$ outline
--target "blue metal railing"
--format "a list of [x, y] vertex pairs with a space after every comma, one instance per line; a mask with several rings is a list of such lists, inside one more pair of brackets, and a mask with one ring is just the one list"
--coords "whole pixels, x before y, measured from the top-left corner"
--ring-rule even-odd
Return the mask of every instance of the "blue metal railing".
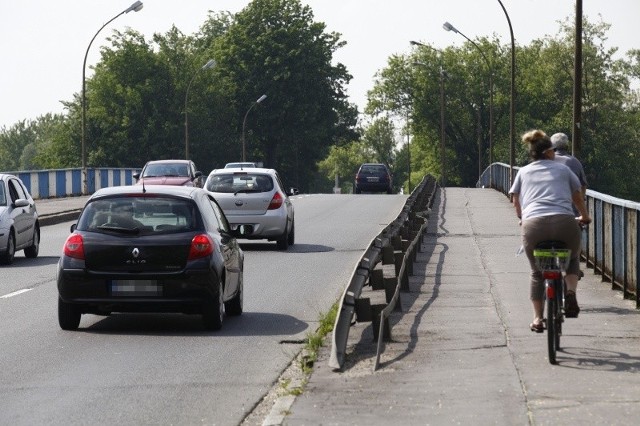
[[[82, 190], [82, 168], [71, 168], [68, 169], [28, 171], [6, 172], [17, 176], [22, 180], [34, 199], [43, 199], [55, 197], [63, 197], [83, 195]], [[133, 174], [141, 169], [123, 168], [87, 168], [87, 193], [90, 194], [101, 188], [113, 186], [126, 185], [131, 185], [135, 183]]]

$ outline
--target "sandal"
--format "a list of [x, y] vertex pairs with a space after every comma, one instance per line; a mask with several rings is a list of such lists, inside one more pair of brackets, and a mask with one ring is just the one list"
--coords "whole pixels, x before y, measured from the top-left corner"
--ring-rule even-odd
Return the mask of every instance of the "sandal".
[[530, 330], [533, 332], [539, 333], [543, 333], [544, 331], [544, 324], [543, 322], [535, 323], [535, 322], [530, 324]]

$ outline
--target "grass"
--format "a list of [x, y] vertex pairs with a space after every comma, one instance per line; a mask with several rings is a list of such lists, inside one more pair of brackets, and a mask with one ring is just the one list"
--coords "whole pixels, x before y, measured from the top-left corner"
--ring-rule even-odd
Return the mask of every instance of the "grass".
[[337, 301], [327, 313], [320, 313], [319, 318], [319, 327], [312, 333], [306, 334], [306, 341], [305, 345], [297, 358], [297, 365], [303, 377], [299, 380], [285, 379], [281, 379], [280, 384], [281, 390], [279, 395], [292, 395], [297, 396], [302, 394], [308, 378], [318, 357], [320, 348], [323, 346], [326, 335], [332, 332], [338, 308]]
[[309, 375], [318, 356], [319, 349], [323, 346], [326, 335], [332, 332], [336, 317], [338, 308], [338, 304], [334, 303], [327, 313], [320, 313], [319, 320], [319, 326], [314, 333], [307, 333], [307, 341], [303, 350], [303, 354], [300, 358], [301, 368], [305, 374]]

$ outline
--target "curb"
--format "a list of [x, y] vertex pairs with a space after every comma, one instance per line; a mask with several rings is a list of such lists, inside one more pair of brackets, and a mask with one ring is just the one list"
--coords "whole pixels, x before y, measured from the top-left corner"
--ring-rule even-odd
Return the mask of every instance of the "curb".
[[52, 214], [43, 215], [38, 217], [38, 220], [41, 226], [46, 226], [53, 225], [61, 223], [68, 221], [77, 219], [82, 209], [76, 209], [78, 210], [73, 210]]

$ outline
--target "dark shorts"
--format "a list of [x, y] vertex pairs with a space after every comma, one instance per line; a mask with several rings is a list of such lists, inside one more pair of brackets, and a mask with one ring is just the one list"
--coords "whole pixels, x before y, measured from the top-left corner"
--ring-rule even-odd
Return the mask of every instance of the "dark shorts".
[[540, 242], [550, 240], [564, 241], [571, 250], [571, 259], [566, 272], [568, 274], [579, 274], [581, 243], [581, 230], [574, 216], [567, 215], [552, 215], [527, 219], [522, 221], [521, 229], [523, 246], [531, 267], [531, 300], [542, 300], [544, 296], [544, 282], [541, 271], [537, 268], [533, 253], [535, 246]]

